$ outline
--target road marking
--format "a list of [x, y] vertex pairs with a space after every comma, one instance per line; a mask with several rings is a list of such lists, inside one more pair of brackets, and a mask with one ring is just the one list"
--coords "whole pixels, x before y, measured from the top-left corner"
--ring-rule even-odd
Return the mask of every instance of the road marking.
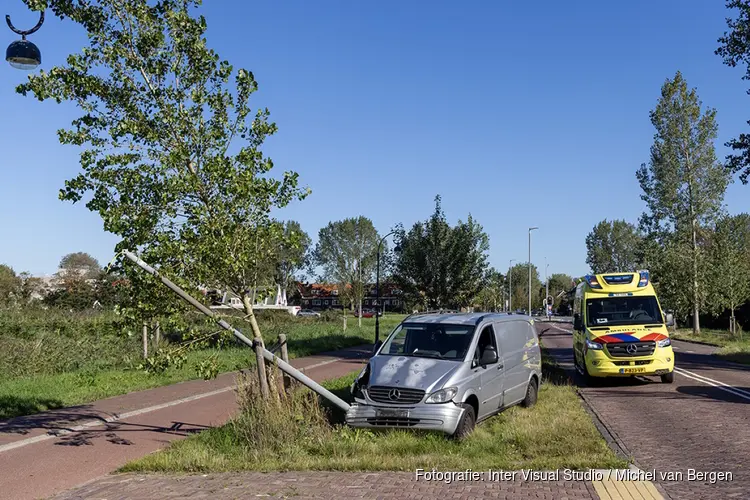
[[50, 431], [46, 434], [33, 437], [0, 446], [0, 453], [14, 449], [66, 435], [120, 420], [170, 407], [176, 405], [209, 397], [233, 390], [236, 386], [235, 385], [200, 394], [187, 397], [156, 405], [144, 408], [110, 416], [105, 418], [94, 420], [66, 429], [55, 432], [54, 434]]
[[[156, 411], [177, 405], [198, 400], [217, 395], [236, 389], [237, 385], [232, 385], [223, 388], [208, 392], [182, 398], [164, 403], [103, 418], [89, 421], [67, 429], [63, 429], [54, 433], [50, 430], [45, 434], [17, 441], [0, 446], [0, 453], [67, 435], [121, 420]], [[337, 358], [317, 363], [298, 370], [303, 372], [315, 368], [327, 365], [342, 360], [341, 358]]]
[[603, 481], [592, 481], [595, 491], [601, 500], [628, 500], [632, 499], [637, 500], [645, 499], [650, 500], [663, 500], [663, 496], [660, 494], [651, 481], [621, 481], [612, 478], [613, 474], [609, 474]]
[[675, 367], [674, 371], [679, 374], [686, 377], [723, 390], [746, 400], [750, 401], [750, 392], [729, 385], [717, 380], [709, 378], [681, 368]]

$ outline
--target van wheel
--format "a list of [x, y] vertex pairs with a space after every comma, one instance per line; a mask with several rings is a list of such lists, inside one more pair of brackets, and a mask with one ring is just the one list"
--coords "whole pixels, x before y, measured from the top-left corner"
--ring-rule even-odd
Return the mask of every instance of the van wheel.
[[673, 371], [666, 374], [661, 375], [661, 382], [663, 383], [672, 384], [674, 381], [674, 373]]
[[460, 406], [465, 410], [461, 419], [455, 431], [451, 437], [457, 440], [462, 440], [471, 434], [475, 426], [476, 421], [476, 417], [474, 409], [472, 405], [464, 403]]
[[537, 378], [533, 377], [529, 382], [524, 400], [520, 403], [522, 407], [529, 408], [535, 405], [537, 401], [538, 393], [538, 384], [536, 379]]
[[584, 371], [581, 367], [581, 363], [577, 352], [574, 347], [574, 365], [575, 369], [580, 375], [584, 375]]

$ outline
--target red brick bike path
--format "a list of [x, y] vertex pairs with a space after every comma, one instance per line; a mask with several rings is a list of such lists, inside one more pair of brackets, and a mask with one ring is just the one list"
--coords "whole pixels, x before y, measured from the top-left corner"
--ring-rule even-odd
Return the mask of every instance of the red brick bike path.
[[[236, 396], [233, 389], [236, 373], [228, 373], [209, 381], [191, 381], [109, 398], [84, 405], [56, 410], [0, 422], [0, 498], [19, 500], [47, 497], [112, 472], [126, 463], [162, 448], [171, 442], [202, 430], [225, 423], [236, 409]], [[317, 381], [340, 377], [359, 369], [371, 354], [368, 347], [361, 347], [295, 359], [291, 363]]]

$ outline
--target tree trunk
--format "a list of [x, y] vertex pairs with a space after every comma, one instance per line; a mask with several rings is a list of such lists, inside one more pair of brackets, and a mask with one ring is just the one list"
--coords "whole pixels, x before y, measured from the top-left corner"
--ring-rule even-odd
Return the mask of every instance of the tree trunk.
[[259, 327], [257, 320], [254, 314], [253, 305], [250, 296], [244, 294], [242, 299], [246, 314], [246, 318], [250, 324], [254, 337], [258, 339], [265, 348], [265, 346]]
[[342, 309], [343, 313], [343, 331], [346, 331], [347, 327], [347, 311], [345, 307]]
[[158, 349], [159, 347], [160, 342], [161, 338], [160, 323], [158, 320], [155, 324], [155, 348]]
[[143, 351], [143, 355], [144, 359], [148, 358], [148, 329], [147, 322], [144, 321], [142, 327], [142, 335]]
[[698, 272], [698, 249], [697, 240], [696, 221], [693, 216], [692, 223], [692, 241], [693, 253], [692, 257], [693, 277], [693, 331], [695, 335], [700, 334], [699, 305], [699, 295]]
[[358, 319], [358, 327], [361, 328], [362, 324], [362, 297], [360, 296], [359, 300]]
[[[261, 393], [264, 400], [268, 400], [269, 392], [269, 386], [274, 388], [273, 381], [275, 378], [273, 374], [274, 367], [270, 367], [267, 371], [265, 360], [262, 354], [262, 350], [265, 346], [256, 318], [254, 314], [252, 298], [247, 294], [243, 294], [242, 300], [246, 313], [246, 318], [250, 323], [255, 342], [258, 344], [255, 349], [256, 354], [258, 377], [261, 384]], [[275, 399], [278, 399], [279, 395], [278, 391], [274, 390]]]

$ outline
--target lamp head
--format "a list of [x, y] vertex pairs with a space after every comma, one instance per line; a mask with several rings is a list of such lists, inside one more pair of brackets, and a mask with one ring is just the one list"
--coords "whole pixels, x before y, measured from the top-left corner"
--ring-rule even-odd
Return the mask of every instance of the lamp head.
[[24, 38], [13, 42], [8, 47], [6, 51], [6, 59], [13, 68], [24, 70], [33, 70], [41, 64], [41, 53], [37, 46]]

